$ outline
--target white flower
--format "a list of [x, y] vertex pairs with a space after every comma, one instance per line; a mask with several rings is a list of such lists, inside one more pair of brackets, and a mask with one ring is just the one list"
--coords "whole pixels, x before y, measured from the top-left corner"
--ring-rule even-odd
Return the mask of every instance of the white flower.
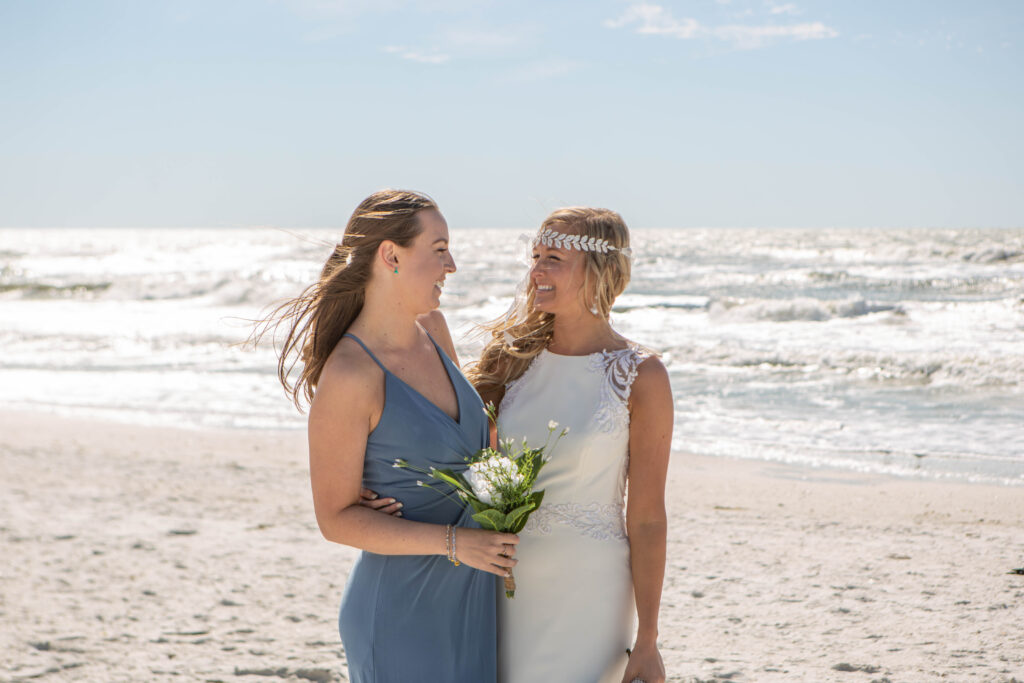
[[502, 489], [506, 491], [520, 487], [524, 481], [524, 477], [520, 472], [515, 462], [507, 456], [501, 455], [492, 457], [471, 464], [464, 475], [473, 490], [474, 495], [484, 504], [496, 506], [501, 506], [504, 501]]
[[494, 497], [499, 497], [491, 484], [487, 479], [486, 476], [479, 471], [475, 469], [476, 465], [471, 465], [469, 469], [464, 473], [465, 478], [470, 485], [476, 498], [481, 502], [487, 505], [495, 505]]
[[558, 423], [556, 421], [552, 420], [548, 422], [548, 429], [552, 431], [553, 431], [558, 427]]

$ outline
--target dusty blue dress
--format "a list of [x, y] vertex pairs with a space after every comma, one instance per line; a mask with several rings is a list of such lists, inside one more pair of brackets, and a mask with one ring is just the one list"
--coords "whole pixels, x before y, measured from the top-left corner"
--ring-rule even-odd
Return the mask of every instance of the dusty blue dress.
[[[338, 626], [349, 666], [349, 680], [355, 683], [428, 683], [449, 682], [496, 683], [496, 606], [497, 576], [462, 565], [456, 568], [444, 555], [422, 556], [381, 555], [364, 551], [353, 566], [342, 601]], [[464, 469], [464, 459], [488, 443], [488, 424], [481, 399], [456, 366], [434, 342], [458, 398], [458, 422], [388, 370], [356, 336], [349, 334], [385, 372], [385, 404], [378, 424], [368, 437], [362, 485], [382, 495], [403, 501], [403, 518], [442, 525], [478, 526], [459, 505], [435, 491], [415, 484], [426, 475], [392, 466], [398, 457], [425, 469], [431, 466]]]

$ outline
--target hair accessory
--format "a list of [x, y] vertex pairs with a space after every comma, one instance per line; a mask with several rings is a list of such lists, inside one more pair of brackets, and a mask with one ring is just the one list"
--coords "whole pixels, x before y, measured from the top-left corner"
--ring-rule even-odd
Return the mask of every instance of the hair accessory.
[[627, 256], [631, 256], [631, 249], [627, 247], [620, 248], [614, 246], [606, 239], [581, 235], [561, 233], [548, 228], [541, 231], [533, 241], [534, 245], [540, 243], [550, 247], [566, 249], [574, 249], [582, 251], [591, 251], [604, 254], [613, 251], [620, 251]]

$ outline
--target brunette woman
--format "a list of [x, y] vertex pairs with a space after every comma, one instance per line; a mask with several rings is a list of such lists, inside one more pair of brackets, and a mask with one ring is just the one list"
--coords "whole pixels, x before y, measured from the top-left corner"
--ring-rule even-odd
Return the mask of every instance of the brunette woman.
[[[463, 468], [465, 458], [488, 443], [488, 425], [480, 398], [460, 372], [448, 328], [437, 309], [447, 275], [455, 271], [446, 222], [432, 200], [415, 192], [387, 190], [370, 195], [352, 214], [342, 239], [326, 262], [319, 281], [277, 311], [275, 319], [289, 326], [279, 364], [279, 377], [298, 403], [301, 396], [310, 402], [308, 427], [311, 481], [316, 518], [325, 539], [364, 550], [350, 573], [341, 605], [339, 627], [349, 666], [349, 679], [355, 683], [397, 683], [451, 681], [495, 682], [496, 678], [496, 579], [517, 563], [513, 556], [518, 537], [479, 529], [461, 506], [419, 485], [413, 471], [392, 466], [401, 458], [420, 468]], [[384, 515], [358, 503], [364, 488], [380, 494], [373, 506], [393, 513], [401, 500], [399, 514]], [[301, 371], [295, 384], [289, 383], [290, 370], [301, 360]]]

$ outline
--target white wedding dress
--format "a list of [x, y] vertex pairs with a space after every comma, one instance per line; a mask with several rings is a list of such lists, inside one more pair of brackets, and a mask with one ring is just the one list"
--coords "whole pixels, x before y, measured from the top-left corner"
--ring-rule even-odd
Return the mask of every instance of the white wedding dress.
[[533, 513], [520, 536], [515, 573], [517, 589], [513, 600], [499, 594], [499, 683], [536, 683], [543, 680], [564, 683], [620, 683], [634, 635], [635, 613], [629, 546], [624, 523], [624, 501], [628, 460], [629, 416], [627, 402], [638, 365], [651, 354], [636, 347], [581, 356], [564, 356], [542, 350], [522, 376], [509, 384], [499, 410], [498, 426], [501, 438], [526, 439], [532, 447], [544, 444], [550, 420], [570, 428], [539, 476], [537, 488], [546, 491], [541, 507]]

